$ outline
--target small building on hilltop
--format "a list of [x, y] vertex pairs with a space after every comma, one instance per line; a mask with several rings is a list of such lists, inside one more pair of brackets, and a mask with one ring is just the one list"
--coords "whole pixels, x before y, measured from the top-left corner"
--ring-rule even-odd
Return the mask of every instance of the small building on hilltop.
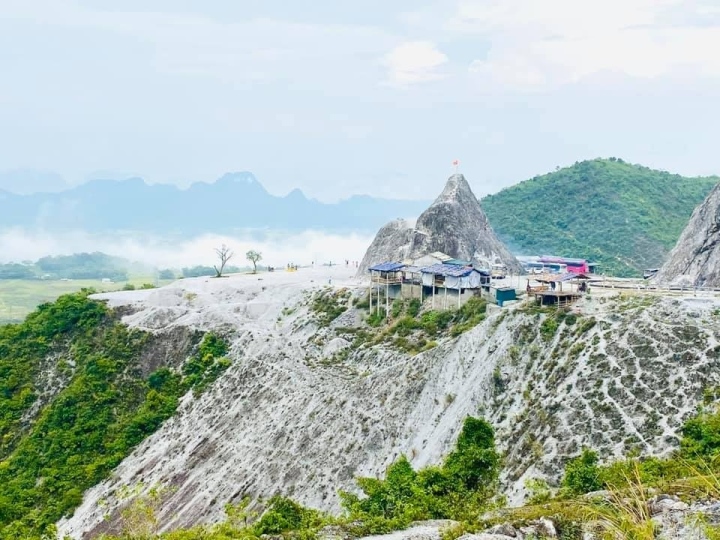
[[537, 303], [541, 305], [549, 305], [566, 306], [573, 303], [590, 290], [588, 284], [591, 278], [588, 274], [568, 272], [564, 274], [544, 274], [533, 277], [532, 280], [540, 284], [540, 285], [531, 286], [531, 279], [528, 280], [526, 289], [528, 296], [534, 297]]
[[489, 289], [489, 298], [496, 303], [499, 307], [503, 307], [504, 303], [513, 301], [517, 300], [517, 295], [515, 287], [504, 286], [500, 287], [491, 286]]
[[468, 266], [462, 266], [458, 264], [438, 263], [424, 267], [398, 262], [384, 262], [368, 268], [370, 275], [370, 309], [379, 312], [382, 306], [388, 311], [392, 300], [403, 298], [407, 299], [416, 298], [422, 301], [432, 296], [432, 308], [446, 308], [459, 307], [472, 296], [481, 294], [483, 289], [488, 290], [490, 286], [490, 270], [478, 269]]
[[370, 298], [372, 303], [372, 294], [373, 290], [377, 290], [379, 295], [381, 290], [385, 293], [386, 299], [393, 299], [401, 296], [403, 279], [403, 274], [402, 270], [407, 266], [403, 263], [393, 262], [385, 262], [373, 266], [369, 268], [371, 285], [371, 293]]
[[[490, 279], [489, 272], [481, 270], [468, 266], [460, 266], [444, 263], [440, 263], [421, 269], [423, 292], [425, 297], [431, 296], [433, 308], [442, 307], [446, 309], [450, 307], [459, 307], [472, 296], [480, 295], [483, 287], [489, 287]], [[436, 300], [437, 295], [441, 298]]]
[[597, 264], [588, 262], [586, 259], [544, 255], [538, 258], [538, 262], [542, 263], [546, 266], [557, 265], [563, 265], [566, 269], [567, 273], [583, 274], [594, 273]]

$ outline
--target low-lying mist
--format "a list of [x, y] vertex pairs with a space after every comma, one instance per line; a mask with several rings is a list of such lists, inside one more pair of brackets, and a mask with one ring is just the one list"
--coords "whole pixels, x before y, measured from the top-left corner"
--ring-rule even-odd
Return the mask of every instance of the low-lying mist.
[[30, 231], [23, 229], [0, 230], [0, 263], [34, 261], [45, 256], [98, 251], [158, 268], [179, 268], [197, 265], [211, 265], [216, 263], [215, 249], [225, 244], [236, 253], [231, 263], [240, 267], [248, 264], [244, 254], [251, 249], [262, 253], [261, 264], [281, 267], [289, 263], [303, 265], [312, 263], [323, 264], [330, 262], [359, 261], [372, 240], [372, 236], [358, 233], [348, 234], [336, 234], [316, 231], [288, 232], [273, 230], [248, 230], [226, 235], [207, 234], [195, 237], [162, 237], [140, 233], [95, 234], [85, 231], [55, 233], [51, 231]]

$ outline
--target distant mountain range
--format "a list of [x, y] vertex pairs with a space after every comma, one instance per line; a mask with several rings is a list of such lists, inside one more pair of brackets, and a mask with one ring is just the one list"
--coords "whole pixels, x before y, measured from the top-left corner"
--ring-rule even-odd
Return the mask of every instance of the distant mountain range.
[[185, 189], [163, 184], [149, 185], [139, 178], [123, 180], [96, 180], [56, 193], [15, 194], [8, 191], [0, 191], [0, 227], [16, 226], [57, 230], [126, 231], [191, 234], [208, 232], [227, 233], [237, 229], [266, 228], [293, 230], [309, 229], [332, 230], [362, 230], [374, 232], [388, 220], [418, 216], [427, 206], [429, 201], [391, 200], [358, 195], [331, 205], [309, 198], [297, 189], [282, 198], [269, 194], [250, 172], [239, 172], [225, 175], [212, 184], [196, 183]]
[[694, 210], [720, 180], [717, 176], [690, 178], [629, 163], [617, 158], [584, 161], [548, 174], [529, 179], [482, 199], [481, 204], [498, 236], [516, 253], [532, 255], [549, 254], [590, 259], [601, 264], [598, 271], [620, 276], [640, 275], [644, 268], [659, 267], [675, 244]]
[[[689, 178], [628, 163], [616, 158], [590, 160], [521, 182], [481, 199], [481, 205], [498, 237], [517, 255], [550, 254], [590, 259], [601, 264], [601, 271], [616, 275], [640, 275], [644, 268], [659, 267], [675, 244], [696, 206], [700, 204], [720, 178], [716, 177]], [[308, 198], [298, 189], [283, 197], [270, 195], [250, 172], [225, 174], [214, 183], [194, 183], [187, 190], [164, 184], [149, 185], [139, 178], [123, 180], [95, 180], [63, 191], [16, 195], [0, 177], [0, 228], [19, 227], [56, 231], [81, 230], [92, 232], [134, 232], [182, 235], [209, 233], [228, 234], [241, 229], [297, 231], [311, 229], [341, 233], [353, 231], [373, 234], [389, 221], [399, 218], [417, 218], [432, 201], [392, 200], [359, 195], [331, 204]], [[51, 174], [45, 179], [55, 186], [59, 185]]]

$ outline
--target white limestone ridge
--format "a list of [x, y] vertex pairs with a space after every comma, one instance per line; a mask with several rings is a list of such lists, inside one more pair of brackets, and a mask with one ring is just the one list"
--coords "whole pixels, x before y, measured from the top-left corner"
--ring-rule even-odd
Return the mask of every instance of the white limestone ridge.
[[349, 288], [353, 295], [364, 294], [366, 285], [352, 278], [344, 266], [255, 275], [238, 275], [223, 279], [186, 279], [160, 289], [99, 295], [115, 306], [126, 306], [125, 324], [153, 332], [156, 340], [175, 339], [183, 329], [219, 331], [231, 342], [231, 365], [202, 396], [185, 395], [176, 414], [136, 448], [105, 481], [87, 491], [75, 514], [59, 523], [59, 536], [85, 540], [115, 529], [125, 501], [121, 497], [139, 485], [140, 495], [159, 485], [168, 488], [158, 512], [162, 530], [220, 521], [226, 503], [283, 493], [310, 507], [339, 511], [338, 489], [355, 490], [354, 476], [378, 476], [404, 452], [416, 467], [439, 462], [450, 450], [466, 416], [485, 416], [496, 428], [498, 444], [506, 456], [502, 481], [511, 502], [520, 502], [526, 479], [541, 476], [557, 483], [564, 461], [589, 445], [604, 455], [623, 455], [635, 448], [650, 454], [661, 454], [676, 446], [679, 427], [701, 401], [703, 388], [720, 384], [720, 372], [716, 370], [720, 339], [713, 300], [640, 298], [617, 301], [594, 293], [576, 306], [580, 316], [573, 325], [561, 324], [554, 336], [540, 335], [540, 325], [545, 314], [530, 313], [516, 307], [493, 311], [483, 323], [459, 337], [441, 339], [435, 348], [412, 357], [387, 345], [351, 347], [332, 328], [359, 325], [360, 313], [352, 306], [328, 328], [318, 327], [309, 308], [314, 293], [324, 287]]
[[455, 258], [474, 261], [486, 267], [496, 263], [505, 264], [510, 271], [519, 271], [520, 267], [519, 263], [494, 233], [483, 210], [463, 174], [454, 174], [448, 180], [443, 191], [428, 209], [421, 214], [414, 227], [403, 220], [394, 221], [380, 229], [375, 239], [367, 251], [360, 266], [358, 275], [364, 274], [370, 266], [383, 262], [417, 258], [426, 254], [438, 251]]
[[720, 183], [713, 188], [706, 198], [694, 211], [688, 224], [670, 253], [666, 262], [655, 277], [654, 281], [658, 283], [680, 283], [700, 287], [720, 287]]

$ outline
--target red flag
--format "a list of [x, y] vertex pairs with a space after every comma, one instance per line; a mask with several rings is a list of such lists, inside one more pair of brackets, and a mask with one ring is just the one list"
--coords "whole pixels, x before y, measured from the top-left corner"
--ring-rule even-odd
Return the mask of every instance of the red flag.
[[452, 164], [455, 166], [459, 165], [459, 161], [457, 159], [453, 161]]

